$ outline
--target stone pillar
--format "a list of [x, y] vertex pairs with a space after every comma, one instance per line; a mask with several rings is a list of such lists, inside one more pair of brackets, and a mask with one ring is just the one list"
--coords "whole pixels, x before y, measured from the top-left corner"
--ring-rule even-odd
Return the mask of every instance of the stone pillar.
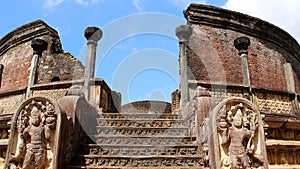
[[101, 29], [96, 27], [89, 27], [85, 29], [84, 35], [87, 40], [87, 48], [86, 61], [85, 68], [84, 81], [83, 92], [85, 96], [86, 99], [90, 101], [90, 82], [91, 78], [94, 78], [95, 69], [96, 51], [98, 41], [102, 38], [103, 33]]
[[29, 77], [27, 90], [26, 93], [26, 98], [31, 96], [31, 86], [35, 83], [36, 77], [37, 69], [39, 58], [40, 57], [42, 56], [42, 52], [47, 49], [48, 45], [49, 44], [45, 41], [40, 39], [33, 39], [32, 42], [31, 46], [33, 49], [33, 56], [30, 69], [30, 73]]
[[4, 65], [2, 64], [0, 64], [0, 88], [2, 85], [2, 76], [4, 69]]
[[248, 46], [250, 45], [250, 41], [248, 37], [240, 37], [234, 40], [234, 44], [235, 48], [239, 51], [239, 55], [242, 61], [242, 66], [243, 84], [246, 86], [250, 86], [250, 75], [249, 71], [248, 56]]
[[[283, 65], [284, 69], [286, 82], [287, 87], [287, 91], [294, 94], [295, 92], [296, 94], [295, 87], [295, 83], [293, 69], [290, 63], [286, 63]], [[300, 109], [298, 103], [298, 99], [295, 95], [294, 98], [292, 101], [293, 112], [298, 116], [300, 116]]]
[[176, 36], [177, 36], [179, 40], [180, 54], [180, 87], [181, 95], [180, 104], [180, 108], [182, 109], [185, 107], [189, 100], [189, 96], [188, 79], [188, 64], [187, 66], [188, 42], [190, 35], [191, 37], [192, 32], [192, 28], [188, 25], [181, 25], [176, 28]]
[[284, 66], [285, 78], [286, 80], [287, 90], [292, 93], [295, 93], [295, 84], [294, 80], [293, 71], [292, 67], [290, 63], [286, 63], [282, 66]]
[[[239, 51], [239, 55], [241, 59], [242, 63], [242, 70], [243, 80], [243, 84], [246, 88], [244, 90], [244, 97], [249, 99], [252, 100], [252, 93], [250, 85], [251, 84], [250, 77], [249, 69], [248, 58], [248, 48], [250, 44], [250, 39], [247, 37], [239, 37], [234, 40], [234, 44], [235, 48]], [[249, 88], [248, 92], [247, 89], [247, 88]]]

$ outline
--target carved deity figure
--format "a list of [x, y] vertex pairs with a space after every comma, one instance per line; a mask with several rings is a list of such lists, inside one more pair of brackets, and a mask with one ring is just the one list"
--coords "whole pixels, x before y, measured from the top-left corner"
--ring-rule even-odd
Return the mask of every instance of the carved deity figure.
[[238, 111], [234, 117], [233, 120], [233, 125], [229, 128], [228, 137], [230, 139], [229, 152], [231, 168], [234, 169], [239, 169], [248, 168], [250, 167], [249, 162], [249, 158], [247, 154], [245, 146], [243, 144], [245, 139], [249, 139], [251, 135], [251, 131], [248, 129], [243, 127], [243, 119], [242, 115], [240, 111]]
[[26, 152], [23, 164], [23, 169], [29, 169], [33, 168], [30, 166], [34, 165], [34, 169], [42, 169], [44, 165], [46, 155], [47, 147], [47, 143], [50, 139], [51, 135], [51, 131], [48, 125], [44, 125], [42, 122], [41, 113], [36, 107], [34, 107], [31, 112], [30, 124], [29, 125], [24, 131], [24, 137], [26, 141], [27, 139], [29, 143], [28, 143], [26, 148]]
[[18, 118], [17, 125], [18, 139], [18, 143], [16, 148], [16, 152], [9, 160], [11, 165], [8, 167], [11, 169], [44, 169], [49, 167], [49, 159], [47, 159], [47, 153], [51, 146], [52, 142], [52, 136], [54, 132], [56, 124], [56, 118], [55, 111], [53, 105], [48, 102], [43, 104], [40, 102], [33, 102], [27, 106], [21, 112]]
[[222, 159], [222, 168], [239, 169], [250, 169], [252, 165], [254, 156], [253, 151], [253, 146], [252, 142], [254, 137], [257, 130], [256, 118], [242, 105], [239, 105], [234, 107], [227, 113], [223, 115], [223, 119], [219, 123], [219, 131], [221, 135], [221, 145], [224, 151], [223, 153], [227, 155]]

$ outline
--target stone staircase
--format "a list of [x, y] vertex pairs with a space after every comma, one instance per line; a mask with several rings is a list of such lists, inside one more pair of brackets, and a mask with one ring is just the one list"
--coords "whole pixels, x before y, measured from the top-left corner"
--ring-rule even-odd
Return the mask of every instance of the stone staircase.
[[133, 114], [107, 113], [102, 113], [97, 120], [97, 126], [95, 129], [95, 133], [88, 137], [85, 133], [81, 135], [81, 142], [78, 147], [76, 155], [67, 169], [90, 168], [90, 169], [105, 168], [177, 168], [201, 168], [201, 159], [198, 152], [198, 148], [195, 137], [191, 137], [189, 131], [188, 122], [175, 115], [169, 114], [163, 114], [165, 115], [143, 113]]

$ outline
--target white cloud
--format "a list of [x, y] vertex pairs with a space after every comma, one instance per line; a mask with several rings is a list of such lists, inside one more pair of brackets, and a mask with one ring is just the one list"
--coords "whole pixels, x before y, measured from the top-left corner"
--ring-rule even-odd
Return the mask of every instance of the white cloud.
[[206, 0], [170, 0], [170, 2], [177, 6], [184, 8], [184, 9], [190, 5], [188, 4], [194, 3], [201, 4], [205, 4], [206, 2]]
[[99, 2], [100, 1], [105, 1], [103, 0], [76, 0], [74, 1], [81, 5], [88, 6], [86, 5], [91, 5]]
[[64, 0], [47, 0], [44, 4], [43, 8], [44, 7], [46, 9], [52, 9], [61, 4]]
[[[44, 8], [49, 10], [53, 10], [54, 8], [58, 6], [65, 1], [63, 0], [46, 0], [46, 2], [44, 4]], [[97, 3], [100, 1], [105, 1], [103, 0], [75, 0], [72, 2], [76, 1], [75, 2], [81, 5], [87, 6], [90, 5]]]
[[300, 15], [299, 11], [300, 1], [298, 0], [242, 0], [228, 0], [224, 7], [225, 8], [243, 13], [262, 19], [271, 23], [281, 28], [291, 34], [294, 38], [300, 42], [300, 33], [299, 29], [300, 25]]
[[78, 4], [85, 5], [89, 5], [89, 2], [85, 0], [75, 0]]
[[142, 12], [143, 10], [140, 3], [141, 3], [140, 0], [133, 0], [133, 3], [135, 7], [136, 7], [139, 12]]

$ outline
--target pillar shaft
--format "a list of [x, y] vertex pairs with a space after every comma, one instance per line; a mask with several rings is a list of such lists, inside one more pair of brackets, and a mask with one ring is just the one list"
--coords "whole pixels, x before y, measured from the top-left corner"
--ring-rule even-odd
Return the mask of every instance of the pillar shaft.
[[32, 94], [31, 88], [34, 84], [36, 80], [37, 68], [39, 60], [39, 56], [40, 58], [42, 56], [42, 52], [47, 49], [48, 43], [46, 41], [39, 39], [33, 39], [32, 42], [31, 46], [33, 49], [33, 55], [31, 63], [30, 72], [29, 77], [28, 84], [26, 92], [26, 98], [30, 97]]
[[189, 100], [189, 96], [188, 77], [188, 53], [188, 40], [192, 33], [192, 28], [188, 25], [181, 25], [176, 28], [176, 35], [179, 39], [180, 54], [179, 58], [180, 56], [179, 62], [180, 60], [180, 89], [181, 93], [180, 104], [180, 108], [182, 109], [185, 107]]
[[180, 80], [181, 98], [180, 107], [182, 108], [188, 103], [189, 99], [188, 79], [187, 62], [187, 48], [185, 44], [183, 43], [181, 43], [179, 44], [180, 48]]
[[250, 86], [250, 75], [249, 68], [248, 59], [248, 55], [246, 54], [241, 54], [240, 56], [242, 63], [242, 69], [243, 81], [243, 85], [248, 86]]
[[235, 48], [239, 51], [239, 55], [241, 59], [242, 63], [242, 67], [243, 83], [244, 86], [250, 86], [250, 75], [249, 71], [248, 56], [248, 48], [250, 44], [250, 39], [247, 37], [239, 37], [234, 40], [234, 44]]
[[102, 30], [96, 27], [89, 27], [85, 30], [84, 35], [87, 40], [87, 48], [86, 61], [84, 78], [83, 93], [88, 101], [90, 101], [90, 91], [91, 93], [90, 87], [90, 83], [92, 78], [94, 78], [95, 70], [96, 52], [97, 47], [97, 43], [102, 37]]

